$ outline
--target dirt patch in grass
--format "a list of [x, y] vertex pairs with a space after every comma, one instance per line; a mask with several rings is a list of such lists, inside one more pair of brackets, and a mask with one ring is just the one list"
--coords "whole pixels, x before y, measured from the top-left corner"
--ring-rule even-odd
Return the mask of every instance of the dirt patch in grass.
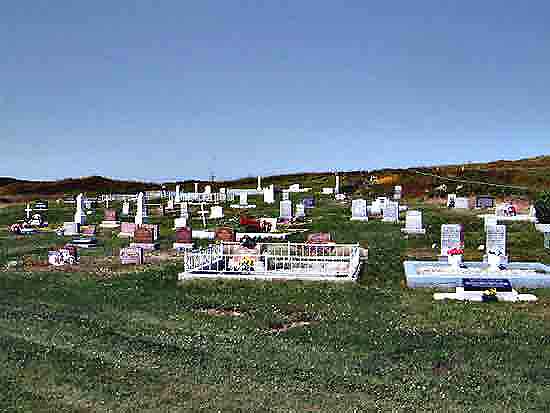
[[212, 316], [219, 316], [236, 317], [240, 317], [244, 315], [244, 312], [241, 311], [237, 309], [219, 308], [207, 308], [203, 309], [200, 309], [196, 311], [203, 314], [206, 314]]
[[271, 323], [270, 326], [270, 332], [273, 333], [283, 333], [291, 329], [295, 328], [304, 327], [312, 325], [315, 325], [319, 323], [318, 321], [297, 321], [295, 322], [283, 323], [275, 322]]

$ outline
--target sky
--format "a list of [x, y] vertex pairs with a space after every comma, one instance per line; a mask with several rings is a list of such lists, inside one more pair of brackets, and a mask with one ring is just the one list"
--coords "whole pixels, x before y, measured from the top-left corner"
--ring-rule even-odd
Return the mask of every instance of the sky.
[[550, 153], [550, 2], [535, 0], [526, 2], [494, 0], [338, 1], [231, 1], [111, 1], [20, 0], [3, 3], [0, 14], [0, 175], [28, 179], [54, 179], [94, 175], [152, 181], [240, 177], [302, 171], [359, 170], [522, 158]]

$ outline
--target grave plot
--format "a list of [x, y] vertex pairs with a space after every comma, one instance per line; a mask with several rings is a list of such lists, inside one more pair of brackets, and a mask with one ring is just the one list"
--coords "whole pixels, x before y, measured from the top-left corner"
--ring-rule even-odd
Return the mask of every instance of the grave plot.
[[186, 252], [184, 256], [184, 271], [178, 275], [179, 280], [222, 278], [237, 279], [266, 280], [282, 279], [289, 280], [331, 281], [356, 281], [361, 269], [361, 249], [358, 244], [334, 244], [276, 243], [262, 243], [244, 246], [238, 243], [223, 242], [197, 251]]
[[441, 254], [438, 261], [407, 261], [403, 262], [408, 287], [412, 288], [423, 287], [437, 288], [462, 287], [464, 278], [477, 279], [508, 279], [514, 287], [537, 288], [545, 288], [550, 287], [550, 267], [538, 262], [509, 262], [506, 253], [506, 228], [501, 225], [488, 226], [485, 249], [487, 253], [482, 262], [474, 261], [463, 262], [462, 257], [464, 245], [463, 230], [461, 225], [444, 224], [441, 230]]

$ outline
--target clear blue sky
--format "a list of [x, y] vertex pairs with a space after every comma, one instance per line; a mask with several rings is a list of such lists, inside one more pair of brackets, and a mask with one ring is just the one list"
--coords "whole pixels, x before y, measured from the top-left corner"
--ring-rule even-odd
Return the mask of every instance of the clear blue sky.
[[1, 150], [0, 176], [41, 179], [98, 174], [119, 178], [158, 180], [207, 178], [212, 171], [219, 177], [235, 177], [288, 171], [347, 170], [517, 158], [550, 153], [550, 1], [457, 0], [411, 1], [204, 1], [65, 1], [21, 0], [2, 3], [0, 14], [0, 133]]

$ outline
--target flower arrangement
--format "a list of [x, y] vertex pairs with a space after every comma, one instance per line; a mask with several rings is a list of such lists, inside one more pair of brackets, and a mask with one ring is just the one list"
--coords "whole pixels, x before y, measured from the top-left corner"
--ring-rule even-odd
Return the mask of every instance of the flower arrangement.
[[484, 291], [482, 297], [482, 301], [485, 302], [494, 302], [498, 301], [497, 292], [496, 288], [491, 288], [489, 289]]
[[464, 254], [464, 249], [458, 248], [455, 248], [448, 250], [447, 254], [451, 256], [462, 255]]

